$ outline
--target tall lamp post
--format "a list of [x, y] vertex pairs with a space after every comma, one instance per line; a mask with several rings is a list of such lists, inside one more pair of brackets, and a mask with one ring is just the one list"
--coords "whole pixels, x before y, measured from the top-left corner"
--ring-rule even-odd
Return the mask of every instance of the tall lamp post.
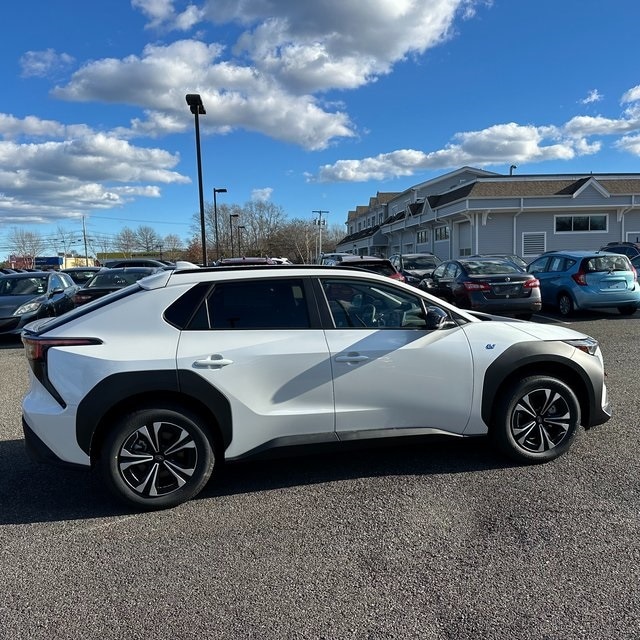
[[242, 236], [242, 230], [245, 230], [246, 227], [243, 225], [239, 225], [238, 227], [237, 225], [238, 237], [238, 253], [241, 258], [242, 256], [242, 248], [241, 244]]
[[202, 171], [200, 145], [199, 116], [206, 113], [200, 94], [186, 94], [186, 100], [191, 112], [195, 118], [195, 131], [198, 175], [200, 215], [202, 254], [202, 263], [205, 268], [207, 265], [207, 256], [205, 227], [204, 204], [202, 177]]
[[238, 218], [240, 214], [234, 213], [230, 214], [229, 215], [230, 229], [231, 251], [231, 257], [234, 257], [233, 244], [233, 218]]
[[314, 220], [314, 224], [318, 225], [319, 229], [319, 238], [318, 253], [317, 257], [316, 262], [318, 262], [322, 254], [322, 226], [326, 224], [326, 218], [324, 221], [322, 218], [323, 214], [328, 215], [329, 211], [321, 210], [313, 210], [312, 213], [314, 214], [318, 214], [318, 218]]
[[219, 260], [220, 258], [219, 230], [218, 225], [217, 206], [216, 193], [226, 193], [228, 189], [224, 188], [213, 188], [214, 208], [214, 220], [216, 247], [216, 259]]

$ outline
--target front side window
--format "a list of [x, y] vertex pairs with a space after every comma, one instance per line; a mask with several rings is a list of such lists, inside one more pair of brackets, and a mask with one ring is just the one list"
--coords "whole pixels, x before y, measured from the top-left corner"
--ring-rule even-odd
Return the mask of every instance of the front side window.
[[387, 329], [410, 328], [426, 328], [425, 314], [421, 298], [408, 292], [378, 283], [334, 278], [322, 279], [322, 285], [336, 328], [352, 328], [356, 329], [369, 328]]

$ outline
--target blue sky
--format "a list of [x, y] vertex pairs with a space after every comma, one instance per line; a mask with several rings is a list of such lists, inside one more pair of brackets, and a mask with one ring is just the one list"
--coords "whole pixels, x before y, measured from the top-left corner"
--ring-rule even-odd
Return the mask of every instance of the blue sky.
[[229, 189], [217, 201], [229, 204], [264, 198], [282, 207], [289, 217], [314, 219], [313, 210], [329, 211], [328, 224], [344, 224], [348, 212], [380, 191], [399, 191], [466, 164], [506, 174], [513, 163], [520, 174], [637, 172], [640, 161], [640, 69], [636, 35], [640, 12], [638, 0], [583, 0], [576, 2], [541, 0], [211, 0], [191, 4], [175, 0], [119, 0], [85, 4], [72, 0], [33, 0], [9, 5], [3, 12], [2, 98], [0, 102], [0, 258], [6, 253], [7, 235], [16, 227], [55, 236], [57, 228], [81, 232], [83, 217], [89, 234], [103, 237], [117, 234], [123, 227], [153, 226], [159, 234], [189, 237], [199, 205], [193, 117], [184, 99], [187, 93], [200, 93], [208, 113], [200, 118], [204, 197], [211, 203], [213, 187]]

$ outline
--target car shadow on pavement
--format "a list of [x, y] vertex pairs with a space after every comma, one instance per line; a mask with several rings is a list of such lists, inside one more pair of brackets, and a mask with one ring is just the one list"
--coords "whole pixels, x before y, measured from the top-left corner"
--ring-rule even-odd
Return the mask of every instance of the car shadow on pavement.
[[[494, 451], [485, 438], [463, 440], [455, 438], [429, 440], [412, 440], [413, 444], [375, 443], [369, 446], [342, 446], [340, 451], [317, 452], [291, 457], [244, 461], [226, 464], [216, 481], [210, 483], [195, 499], [213, 499], [217, 497], [369, 477], [423, 476], [474, 472], [515, 466]], [[118, 502], [103, 485], [97, 473], [39, 463], [30, 459], [21, 440], [0, 441], [0, 464], [4, 470], [0, 487], [0, 525], [79, 520], [120, 516], [140, 512]]]
[[494, 450], [487, 438], [428, 437], [397, 440], [380, 440], [365, 444], [341, 443], [338, 450], [285, 457], [275, 454], [272, 459], [240, 461], [225, 465], [218, 482], [211, 483], [196, 499], [264, 491], [306, 485], [362, 478], [402, 476], [424, 476], [476, 472], [518, 466]]

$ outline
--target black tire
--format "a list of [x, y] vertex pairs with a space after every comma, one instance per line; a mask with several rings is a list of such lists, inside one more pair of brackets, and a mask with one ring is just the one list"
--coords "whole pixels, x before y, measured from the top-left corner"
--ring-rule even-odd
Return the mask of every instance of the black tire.
[[495, 410], [490, 432], [497, 446], [509, 457], [519, 462], [540, 463], [552, 460], [565, 453], [570, 447], [576, 435], [581, 419], [580, 405], [576, 395], [567, 384], [555, 378], [546, 376], [531, 376], [515, 383], [503, 392]]
[[569, 294], [565, 293], [561, 293], [558, 298], [558, 309], [561, 316], [566, 317], [571, 316], [575, 310], [573, 301]]
[[141, 409], [125, 415], [115, 423], [105, 439], [101, 454], [101, 469], [108, 487], [117, 497], [131, 505], [148, 510], [171, 508], [188, 500], [200, 492], [211, 476], [216, 465], [215, 444], [203, 427], [199, 418], [180, 407], [167, 405], [163, 407]]
[[619, 313], [622, 315], [629, 316], [635, 314], [637, 307], [633, 305], [624, 305], [626, 306], [621, 306], [617, 308]]

